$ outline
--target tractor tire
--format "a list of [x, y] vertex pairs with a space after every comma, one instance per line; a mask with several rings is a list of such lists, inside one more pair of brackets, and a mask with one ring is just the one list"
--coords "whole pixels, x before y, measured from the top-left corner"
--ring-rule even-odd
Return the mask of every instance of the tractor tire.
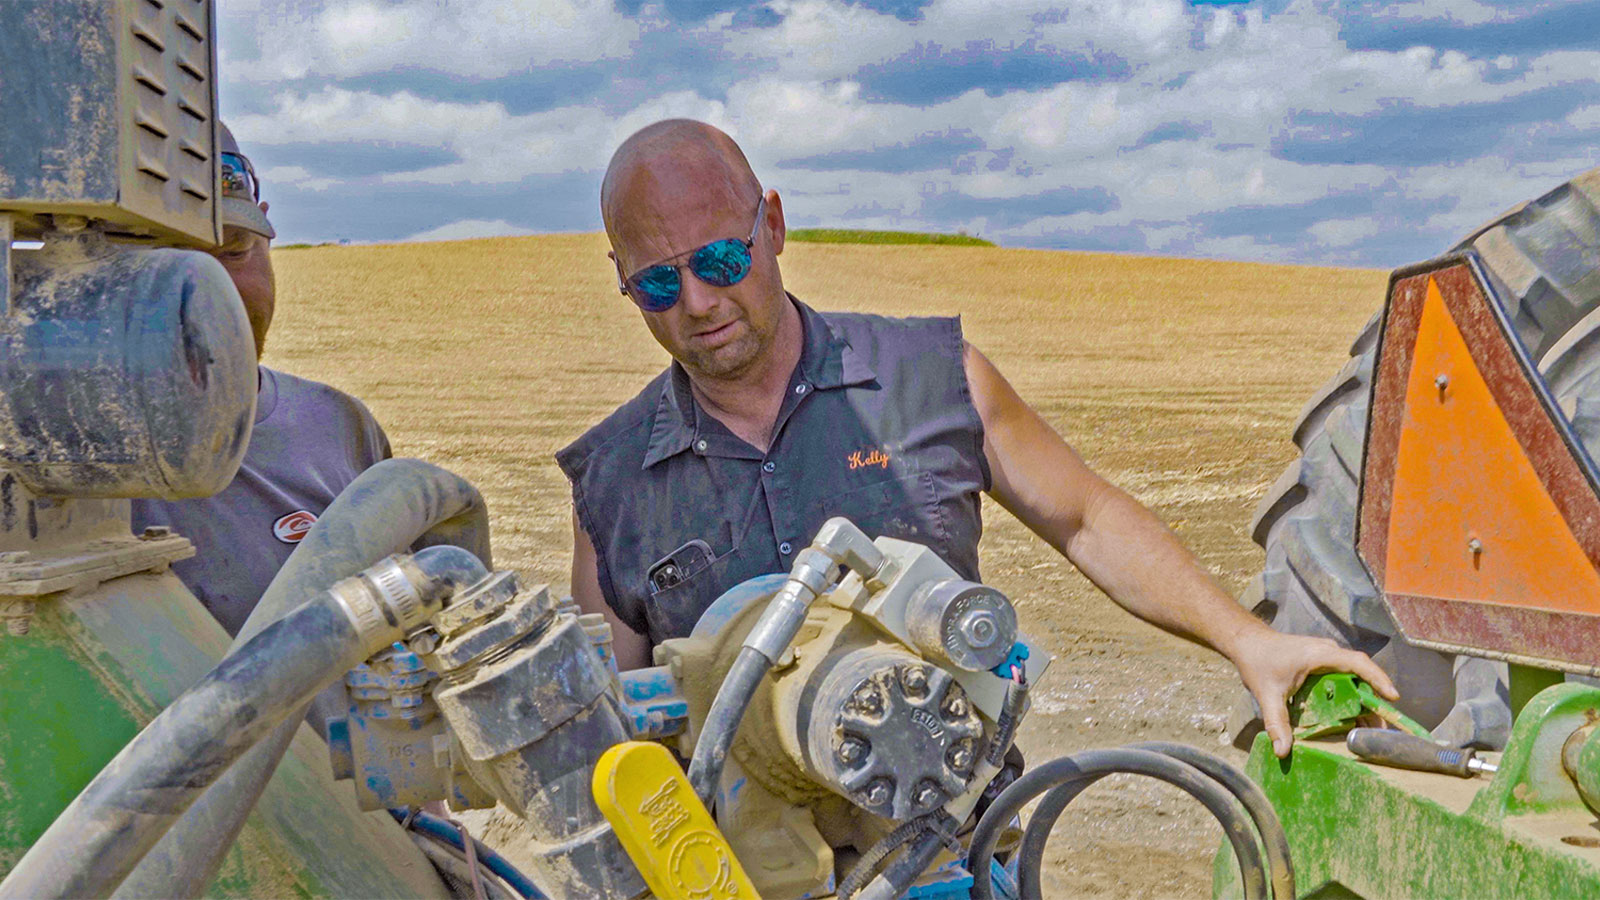
[[[1355, 549], [1355, 522], [1372, 376], [1380, 327], [1381, 309], [1355, 338], [1347, 364], [1305, 405], [1292, 434], [1301, 454], [1269, 490], [1255, 514], [1251, 536], [1267, 553], [1264, 569], [1245, 589], [1239, 601], [1280, 631], [1326, 637], [1369, 654], [1393, 677], [1402, 694], [1401, 708], [1451, 745], [1499, 749], [1511, 727], [1505, 664], [1472, 657], [1454, 657], [1404, 643]], [[1595, 169], [1497, 218], [1456, 247], [1477, 251], [1516, 331], [1592, 457], [1600, 458], [1600, 169]], [[1248, 697], [1229, 723], [1236, 745], [1247, 748], [1261, 724]]]

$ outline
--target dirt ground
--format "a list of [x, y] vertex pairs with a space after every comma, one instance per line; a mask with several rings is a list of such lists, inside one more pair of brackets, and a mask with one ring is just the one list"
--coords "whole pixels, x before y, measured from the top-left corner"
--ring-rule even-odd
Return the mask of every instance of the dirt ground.
[[[781, 258], [787, 288], [817, 308], [962, 316], [965, 333], [1095, 468], [1157, 510], [1233, 594], [1263, 562], [1247, 532], [1255, 504], [1293, 455], [1289, 427], [1308, 396], [1344, 362], [1352, 336], [1382, 301], [1386, 273], [986, 248], [791, 244]], [[599, 235], [563, 235], [436, 244], [298, 249], [275, 252], [280, 308], [268, 342], [267, 364], [331, 383], [364, 399], [387, 429], [398, 455], [426, 458], [470, 478], [490, 501], [497, 566], [565, 588], [570, 553], [570, 494], [551, 454], [641, 388], [667, 361], [616, 286]], [[1017, 601], [1025, 626], [1057, 656], [1020, 735], [1031, 760], [1143, 739], [1176, 740], [1243, 758], [1220, 743], [1224, 721], [1240, 690], [1224, 660], [1133, 619], [1096, 591], [1074, 568], [987, 500], [981, 558], [986, 579]], [[1051, 896], [1209, 897], [1210, 861], [1221, 834], [1185, 796], [1132, 780], [1098, 785], [1074, 805], [1055, 833], [1049, 863]]]

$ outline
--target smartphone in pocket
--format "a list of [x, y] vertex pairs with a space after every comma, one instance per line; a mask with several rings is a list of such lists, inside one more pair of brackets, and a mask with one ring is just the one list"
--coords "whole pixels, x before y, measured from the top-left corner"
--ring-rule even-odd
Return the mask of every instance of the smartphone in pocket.
[[652, 594], [661, 593], [686, 581], [711, 565], [715, 558], [710, 546], [703, 540], [694, 538], [651, 565], [646, 572]]

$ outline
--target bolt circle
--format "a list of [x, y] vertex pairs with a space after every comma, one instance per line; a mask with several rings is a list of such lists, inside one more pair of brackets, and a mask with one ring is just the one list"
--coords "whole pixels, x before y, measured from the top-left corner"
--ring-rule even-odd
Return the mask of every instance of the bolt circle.
[[863, 802], [870, 807], [880, 807], [889, 803], [893, 795], [893, 789], [891, 781], [886, 778], [877, 778], [862, 791], [861, 797]]
[[866, 684], [857, 689], [853, 696], [856, 706], [862, 711], [868, 714], [876, 714], [882, 711], [883, 705], [883, 699], [876, 687], [870, 684]]
[[844, 739], [837, 748], [837, 756], [842, 763], [849, 765], [857, 763], [864, 759], [870, 751], [870, 745], [862, 739], [852, 736]]

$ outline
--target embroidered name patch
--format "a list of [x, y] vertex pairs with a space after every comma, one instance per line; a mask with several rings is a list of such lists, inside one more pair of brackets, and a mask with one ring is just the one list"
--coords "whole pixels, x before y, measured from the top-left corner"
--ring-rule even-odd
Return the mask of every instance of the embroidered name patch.
[[868, 452], [856, 451], [850, 454], [847, 459], [849, 469], [853, 470], [875, 466], [885, 470], [890, 462], [890, 454], [878, 449], [873, 449]]

